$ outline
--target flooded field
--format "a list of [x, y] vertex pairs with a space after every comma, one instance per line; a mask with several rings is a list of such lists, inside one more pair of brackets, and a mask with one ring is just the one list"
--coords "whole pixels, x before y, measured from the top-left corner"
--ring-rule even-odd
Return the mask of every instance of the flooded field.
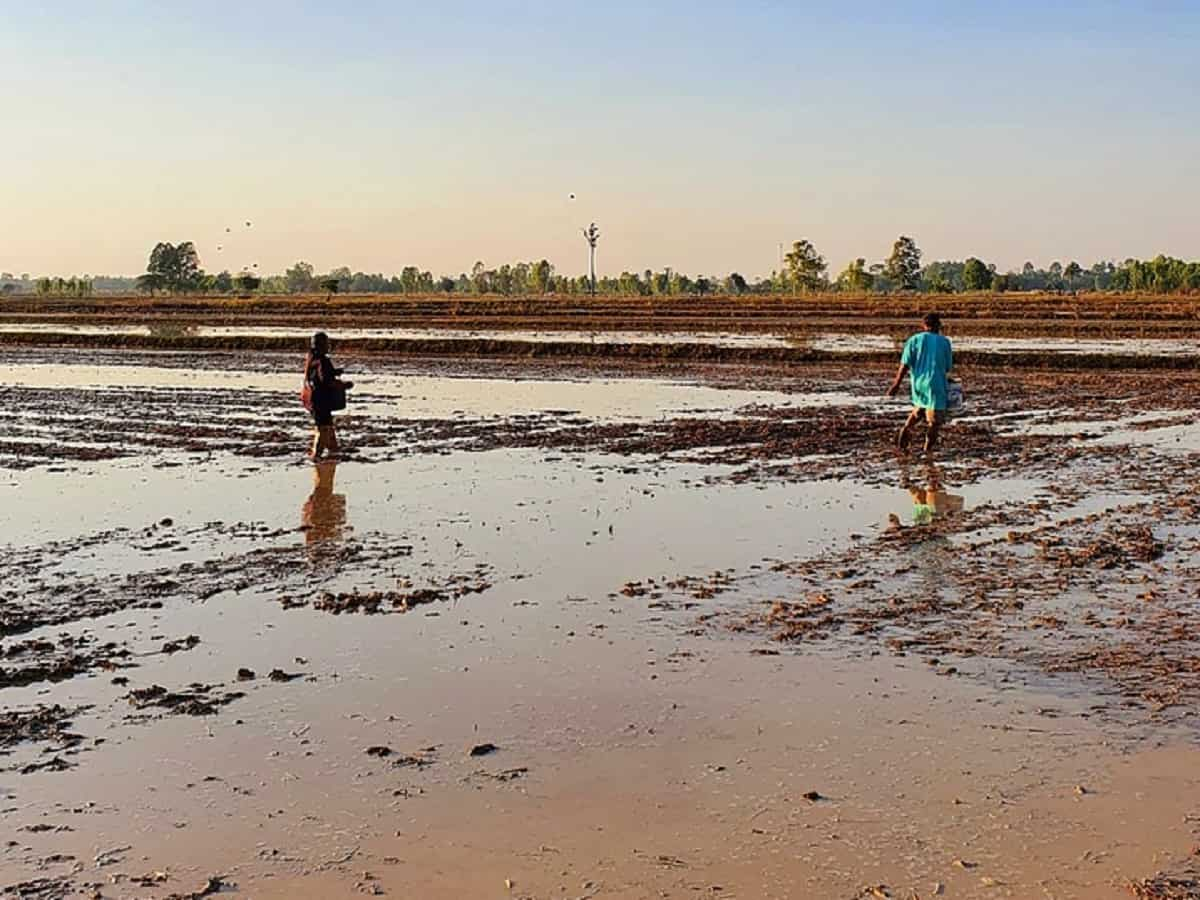
[[877, 366], [709, 367], [672, 375], [551, 365], [426, 364], [366, 355], [342, 359], [358, 384], [341, 426], [342, 460], [311, 466], [295, 355], [17, 349], [6, 351], [0, 382], [9, 425], [0, 437], [1, 545], [8, 562], [0, 600], [0, 818], [9, 836], [0, 856], [4, 897], [403, 897], [1090, 898], [1200, 896], [1200, 758], [1194, 742], [1200, 683], [1196, 373], [967, 371], [968, 411], [952, 423], [937, 458], [897, 457], [890, 447], [906, 405], [879, 399], [890, 372]]
[[[343, 327], [336, 330], [338, 340], [468, 341], [506, 341], [540, 344], [550, 343], [639, 344], [694, 344], [731, 348], [779, 348], [796, 347], [831, 353], [853, 354], [897, 350], [906, 332], [857, 333], [830, 331], [729, 332], [594, 329], [585, 331], [572, 329], [534, 330], [516, 328], [492, 329], [373, 327]], [[1200, 353], [1200, 338], [1168, 337], [1119, 338], [1030, 336], [1026, 337], [994, 337], [952, 334], [956, 348], [962, 351], [996, 353], [1105, 354], [1138, 354], [1154, 356], [1191, 356]], [[0, 321], [0, 335], [31, 334], [73, 336], [119, 337], [278, 338], [305, 339], [312, 335], [313, 328], [273, 326], [187, 324], [84, 324]]]

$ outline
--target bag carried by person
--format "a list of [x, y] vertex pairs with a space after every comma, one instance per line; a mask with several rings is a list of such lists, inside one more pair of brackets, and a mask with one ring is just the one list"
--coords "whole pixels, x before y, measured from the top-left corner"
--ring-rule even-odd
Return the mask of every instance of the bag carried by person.
[[310, 378], [311, 364], [306, 360], [305, 369], [303, 375], [303, 386], [300, 395], [300, 399], [304, 408], [310, 412], [313, 410], [313, 386]]
[[947, 411], [950, 416], [960, 415], [964, 410], [965, 400], [963, 388], [960, 381], [948, 379], [947, 386], [947, 399], [948, 397]]
[[318, 358], [306, 364], [303, 387], [300, 393], [300, 399], [305, 409], [312, 413], [314, 406], [314, 399], [319, 389], [323, 402], [320, 408], [332, 412], [344, 410], [347, 404], [346, 395], [347, 393], [340, 380], [335, 380], [333, 387], [322, 388], [314, 383], [312, 375], [314, 366], [320, 366], [322, 361]]

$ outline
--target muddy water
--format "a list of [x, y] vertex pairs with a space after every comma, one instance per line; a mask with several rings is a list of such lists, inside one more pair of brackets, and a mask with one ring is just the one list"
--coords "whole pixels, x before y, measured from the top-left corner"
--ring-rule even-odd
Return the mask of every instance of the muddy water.
[[[790, 345], [784, 336], [727, 332], [673, 332], [613, 330], [564, 330], [542, 331], [524, 330], [380, 327], [376, 328], [338, 328], [337, 338], [344, 340], [378, 339], [511, 340], [530, 342], [589, 342], [610, 344], [675, 343], [698, 343], [735, 347], [782, 347]], [[102, 335], [118, 335], [185, 334], [203, 337], [293, 337], [303, 341], [310, 338], [314, 330], [306, 328], [202, 325], [180, 326], [58, 324], [46, 323], [0, 323], [0, 333], [19, 333]]]
[[[1200, 341], [1192, 339], [1166, 338], [1111, 339], [1093, 338], [1058, 338], [1035, 334], [1027, 338], [973, 336], [949, 334], [957, 350], [999, 353], [1034, 352], [1057, 354], [1141, 354], [1157, 356], [1193, 356], [1200, 353]], [[795, 338], [792, 343], [818, 350], [833, 352], [858, 352], [899, 350], [903, 341], [903, 336], [888, 334], [859, 334], [830, 332]]]
[[[657, 344], [700, 344], [716, 346], [761, 348], [799, 346], [832, 353], [854, 353], [898, 350], [905, 335], [888, 333], [871, 334], [828, 332], [802, 333], [752, 333], [697, 331], [573, 330], [477, 329], [378, 327], [378, 328], [337, 328], [336, 337], [342, 340], [384, 339], [409, 340], [502, 340], [538, 343]], [[956, 349], [996, 353], [1037, 352], [1060, 354], [1140, 354], [1156, 356], [1192, 356], [1200, 354], [1200, 340], [1183, 338], [1146, 338], [1128, 339], [1029, 337], [987, 337], [951, 334]], [[295, 327], [195, 325], [179, 326], [76, 324], [0, 322], [0, 333], [24, 333], [92, 335], [121, 335], [184, 334], [202, 337], [245, 337], [296, 338], [298, 342], [311, 337], [312, 329]]]
[[[6, 710], [53, 703], [82, 708], [70, 727], [84, 737], [62, 771], [18, 771], [56, 752], [24, 743], [0, 759], [3, 824], [14, 839], [0, 854], [1, 884], [64, 877], [83, 895], [95, 883], [104, 896], [155, 897], [196, 890], [214, 875], [249, 897], [350, 897], [368, 893], [428, 897], [1115, 897], [1192, 846], [1197, 756], [1183, 736], [1145, 724], [1133, 729], [1094, 715], [1095, 697], [1081, 680], [1037, 681], [1000, 661], [979, 661], [965, 678], [944, 674], [917, 655], [893, 655], [850, 635], [798, 649], [705, 625], [706, 618], [795, 594], [795, 586], [765, 575], [776, 560], [833, 556], [948, 504], [965, 513], [1051, 502], [1059, 485], [1034, 473], [968, 479], [948, 459], [937, 500], [909, 484], [924, 475], [896, 465], [892, 479], [728, 480], [734, 468], [633, 455], [527, 449], [466, 452], [445, 446], [399, 458], [308, 466], [296, 454], [246, 459], [213, 446], [203, 457], [166, 449], [147, 460], [124, 458], [2, 472], [0, 522], [9, 559], [35, 559], [8, 576], [9, 602], [49, 595], [82, 610], [71, 620], [4, 637], [4, 648], [29, 639], [119, 641], [133, 655], [66, 680], [2, 688]], [[733, 416], [752, 403], [823, 411], [854, 396], [731, 391], [678, 383], [475, 380], [378, 374], [368, 386], [371, 415], [465, 419], [570, 411], [601, 422], [692, 415]], [[119, 388], [137, 397], [171, 388], [183, 402], [231, 387], [270, 395], [294, 390], [293, 378], [232, 371], [188, 373], [146, 366], [12, 367], [6, 380], [50, 391]], [[206, 716], [171, 715], [130, 705], [129, 691], [159, 685], [176, 692], [194, 683], [246, 694]], [[383, 615], [325, 612], [309, 602], [325, 592], [405, 591], [443, 588], [443, 599]], [[152, 573], [158, 606], [123, 605], [92, 619], [84, 610], [108, 591], [150, 591], [137, 573]], [[1062, 517], [1120, 506], [1120, 494], [1057, 510]], [[191, 594], [191, 573], [215, 561], [205, 590]], [[163, 642], [197, 635], [192, 649], [163, 654]], [[664, 587], [685, 575], [716, 591]], [[216, 406], [210, 416], [233, 429], [233, 414]], [[916, 546], [909, 565], [931, 564]], [[454, 597], [454, 578], [473, 589]]]

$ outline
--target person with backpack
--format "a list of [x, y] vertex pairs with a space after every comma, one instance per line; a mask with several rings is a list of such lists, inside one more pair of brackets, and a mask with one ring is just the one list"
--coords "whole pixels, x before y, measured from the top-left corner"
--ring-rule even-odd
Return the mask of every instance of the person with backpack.
[[953, 364], [952, 343], [940, 333], [942, 325], [939, 315], [931, 312], [923, 317], [923, 331], [910, 337], [904, 346], [898, 371], [886, 395], [893, 398], [898, 392], [906, 375], [911, 375], [911, 395], [912, 409], [896, 440], [898, 450], [903, 453], [908, 450], [913, 430], [923, 418], [927, 426], [924, 449], [927, 454], [935, 450], [939, 433], [946, 420], [951, 403], [948, 376]]
[[309, 457], [316, 462], [324, 452], [336, 456], [340, 451], [335, 428], [332, 413], [346, 407], [346, 391], [353, 387], [353, 383], [340, 380], [343, 370], [335, 367], [329, 357], [330, 341], [325, 332], [318, 332], [312, 337], [305, 363], [305, 376], [302, 400], [306, 408], [311, 412], [316, 429]]

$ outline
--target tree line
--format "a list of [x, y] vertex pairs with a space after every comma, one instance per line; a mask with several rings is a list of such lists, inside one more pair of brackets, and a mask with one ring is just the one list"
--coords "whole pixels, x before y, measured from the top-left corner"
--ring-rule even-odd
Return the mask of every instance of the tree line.
[[900, 236], [887, 259], [869, 265], [864, 257], [855, 259], [831, 281], [825, 259], [808, 240], [796, 241], [784, 258], [785, 266], [772, 275], [774, 291], [785, 292], [851, 291], [855, 293], [909, 291], [943, 293], [1029, 291], [1112, 291], [1170, 293], [1200, 290], [1200, 261], [1189, 262], [1161, 254], [1150, 260], [1127, 259], [1123, 262], [1100, 261], [1085, 269], [1076, 260], [1065, 264], [1057, 261], [1042, 269], [1027, 261], [1020, 270], [1003, 271], [975, 256], [961, 261], [934, 261], [922, 265], [922, 252], [912, 237]]
[[[922, 263], [922, 252], [913, 237], [900, 236], [885, 259], [873, 263], [859, 256], [832, 278], [825, 258], [809, 240], [796, 240], [770, 276], [751, 280], [736, 272], [723, 276], [693, 276], [670, 268], [597, 277], [594, 288], [597, 294], [628, 296], [702, 296], [708, 294], [810, 294], [830, 291], [885, 294], [903, 291], [942, 293], [1028, 291], [1109, 291], [1163, 293], [1200, 291], [1200, 263], [1161, 255], [1149, 260], [1099, 261], [1084, 269], [1076, 260], [1040, 268], [1028, 261], [1019, 269], [1003, 272], [978, 257]], [[594, 290], [589, 276], [560, 274], [546, 259], [489, 267], [479, 260], [469, 272], [438, 276], [414, 266], [403, 267], [399, 274], [365, 273], [342, 266], [321, 274], [302, 260], [278, 275], [260, 275], [253, 271], [205, 273], [193, 242], [158, 242], [149, 255], [146, 272], [135, 279], [112, 277], [38, 278], [0, 273], [0, 294], [33, 292], [49, 296], [89, 296], [93, 293], [138, 290], [145, 293], [268, 294], [348, 293], [498, 295], [586, 295]]]

